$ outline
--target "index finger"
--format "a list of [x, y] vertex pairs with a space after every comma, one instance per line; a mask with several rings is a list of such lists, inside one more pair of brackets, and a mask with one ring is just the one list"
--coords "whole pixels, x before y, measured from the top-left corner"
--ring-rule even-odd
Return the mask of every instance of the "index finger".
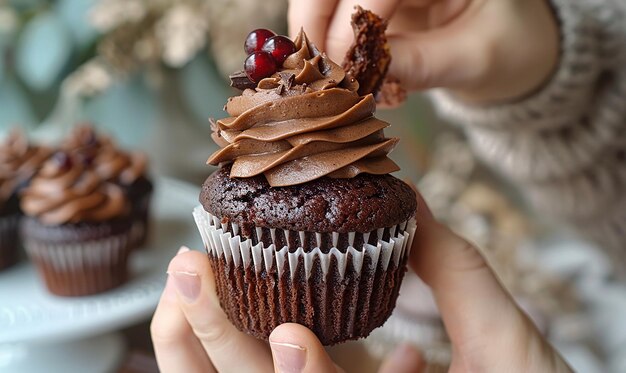
[[320, 0], [316, 1], [306, 0], [290, 0], [289, 3], [288, 15], [289, 33], [292, 38], [296, 36], [302, 27], [307, 34], [307, 37], [321, 50], [325, 50], [325, 44], [328, 27], [331, 19], [336, 7], [338, 0]]
[[401, 0], [341, 0], [337, 5], [328, 27], [323, 51], [325, 51], [331, 59], [338, 63], [341, 63], [349, 47], [352, 43], [354, 39], [353, 31], [351, 25], [351, 16], [355, 11], [355, 6], [360, 5], [363, 9], [371, 11], [385, 20], [389, 20], [399, 6]]

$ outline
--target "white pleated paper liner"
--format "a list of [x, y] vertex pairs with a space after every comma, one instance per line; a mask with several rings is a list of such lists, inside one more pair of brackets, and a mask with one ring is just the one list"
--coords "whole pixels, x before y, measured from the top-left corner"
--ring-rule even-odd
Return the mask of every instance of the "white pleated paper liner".
[[0, 217], [0, 270], [7, 268], [17, 262], [19, 245], [18, 229], [20, 217], [20, 214], [12, 214], [6, 216]]
[[[202, 206], [197, 206], [193, 213], [214, 270], [218, 293], [223, 309], [236, 327], [256, 337], [266, 339], [277, 325], [287, 322], [296, 322], [306, 326], [315, 332], [324, 345], [328, 345], [366, 336], [388, 318], [395, 305], [416, 226], [414, 219], [392, 227], [382, 228], [375, 232], [348, 234], [348, 247], [342, 250], [334, 246], [323, 250], [318, 247], [306, 251], [301, 247], [291, 249], [285, 245], [278, 249], [274, 243], [268, 245], [242, 237], [236, 224], [222, 224], [220, 219], [205, 211]], [[314, 233], [319, 244], [328, 236], [332, 237], [332, 242], [337, 245], [340, 233]], [[356, 248], [352, 246], [355, 242], [370, 242], [369, 237], [373, 234], [377, 237], [390, 237], [386, 240], [378, 239], [375, 245], [366, 243]], [[286, 238], [294, 234], [300, 237], [300, 242], [305, 242], [305, 232], [294, 232], [284, 231], [279, 234]], [[273, 243], [279, 233], [275, 229], [270, 229]], [[258, 238], [262, 235], [261, 228], [256, 228]]]
[[31, 261], [35, 264], [49, 291], [54, 294], [64, 296], [79, 296], [95, 294], [114, 288], [125, 282], [128, 277], [128, 258], [131, 246], [131, 229], [123, 233], [105, 238], [72, 243], [60, 244], [51, 243], [25, 237], [24, 246]]

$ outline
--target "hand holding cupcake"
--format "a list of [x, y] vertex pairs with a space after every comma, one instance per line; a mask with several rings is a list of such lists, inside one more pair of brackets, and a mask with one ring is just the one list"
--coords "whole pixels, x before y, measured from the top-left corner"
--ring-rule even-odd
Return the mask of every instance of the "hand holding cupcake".
[[[151, 326], [159, 368], [165, 372], [182, 370], [219, 371], [342, 372], [323, 346], [367, 336], [373, 328], [382, 325], [393, 310], [407, 261], [432, 290], [454, 347], [451, 368], [471, 370], [490, 366], [497, 371], [514, 367], [522, 371], [572, 371], [519, 309], [475, 247], [435, 220], [422, 199], [417, 213], [417, 196], [407, 184], [387, 174], [396, 168], [385, 158], [389, 150], [381, 128], [374, 130], [375, 134], [340, 142], [342, 126], [355, 125], [348, 135], [377, 120], [366, 114], [352, 122], [334, 121], [372, 96], [358, 97], [356, 102], [340, 110], [341, 100], [331, 100], [319, 106], [318, 99], [334, 89], [351, 90], [334, 81], [332, 87], [314, 90], [308, 86], [294, 90], [264, 84], [264, 78], [254, 90], [246, 88], [241, 97], [230, 99], [227, 109], [232, 117], [214, 123], [214, 138], [222, 148], [208, 160], [221, 165], [205, 182], [194, 215], [208, 253], [209, 263], [203, 260], [201, 254], [182, 247], [168, 266], [169, 277]], [[427, 363], [415, 348], [403, 344], [381, 364], [380, 372], [422, 371]], [[310, 62], [321, 77], [328, 70], [306, 59], [299, 76]], [[360, 152], [370, 146], [381, 146], [373, 152]], [[250, 104], [237, 111], [229, 105]], [[352, 358], [346, 367], [361, 366]], [[415, 218], [419, 219], [419, 232], [416, 236]], [[292, 138], [312, 139], [300, 143]]]

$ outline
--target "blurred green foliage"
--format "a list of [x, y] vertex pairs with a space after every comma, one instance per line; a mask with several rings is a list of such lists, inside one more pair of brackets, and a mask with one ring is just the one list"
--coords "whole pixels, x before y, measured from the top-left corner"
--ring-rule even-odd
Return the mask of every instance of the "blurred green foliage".
[[[65, 78], [87, 61], [95, 56], [98, 43], [103, 37], [88, 21], [89, 12], [98, 0], [20, 0], [0, 1], [0, 131], [19, 125], [29, 129], [35, 128], [59, 110], [64, 110], [60, 102], [61, 85]], [[158, 94], [144, 76], [145, 71], [139, 71], [113, 84], [105, 93], [85, 100], [73, 119], [94, 121], [114, 132], [128, 132], [127, 142], [132, 143], [139, 140], [158, 115], [162, 100], [168, 98]], [[177, 91], [171, 93], [183, 96], [180, 101], [198, 122], [206, 123], [209, 116], [221, 116], [223, 103], [230, 92], [206, 53], [199, 53], [191, 62], [179, 69], [165, 72], [177, 81]]]
[[37, 126], [53, 109], [57, 99], [61, 82], [71, 72], [94, 54], [98, 33], [89, 25], [86, 15], [94, 0], [15, 0], [7, 2], [0, 1], [0, 130], [17, 124], [30, 128]]

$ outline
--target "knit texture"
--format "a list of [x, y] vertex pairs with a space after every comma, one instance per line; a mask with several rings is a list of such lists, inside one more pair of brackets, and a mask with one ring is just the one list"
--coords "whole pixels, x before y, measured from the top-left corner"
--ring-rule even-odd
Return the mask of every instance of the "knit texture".
[[463, 126], [474, 149], [481, 158], [515, 182], [527, 196], [538, 213], [567, 224], [601, 245], [617, 260], [620, 272], [626, 272], [626, 0], [552, 0], [561, 28], [561, 58], [557, 70], [549, 82], [538, 92], [518, 102], [488, 106], [471, 106], [440, 90], [433, 92], [435, 106], [443, 116]]

